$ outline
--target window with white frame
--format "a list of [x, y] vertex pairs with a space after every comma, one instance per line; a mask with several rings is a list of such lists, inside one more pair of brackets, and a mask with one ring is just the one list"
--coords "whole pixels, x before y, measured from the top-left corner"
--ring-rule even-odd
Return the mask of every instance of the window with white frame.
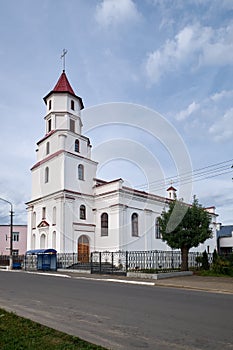
[[13, 232], [13, 234], [12, 238], [14, 242], [18, 242], [19, 240], [19, 232]]
[[101, 218], [101, 236], [108, 236], [108, 214], [106, 213], [102, 213]]
[[48, 183], [49, 181], [49, 169], [47, 166], [45, 169], [45, 183]]
[[131, 222], [132, 236], [137, 237], [138, 237], [139, 233], [138, 232], [138, 215], [137, 213], [133, 213], [131, 217]]
[[80, 180], [84, 180], [84, 166], [81, 164], [79, 164], [78, 167], [78, 179]]
[[47, 156], [50, 152], [50, 144], [48, 141], [46, 144], [46, 154]]
[[77, 138], [75, 141], [75, 152], [79, 152], [79, 148], [80, 146], [79, 141]]
[[86, 209], [85, 205], [80, 205], [80, 219], [85, 220], [86, 218]]

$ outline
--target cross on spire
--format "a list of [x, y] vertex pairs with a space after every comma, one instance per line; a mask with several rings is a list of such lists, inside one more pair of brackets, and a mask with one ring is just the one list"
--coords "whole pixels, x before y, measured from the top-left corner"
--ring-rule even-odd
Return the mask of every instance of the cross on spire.
[[68, 51], [65, 49], [64, 48], [60, 58], [63, 60], [63, 72], [65, 72], [65, 55], [66, 55]]

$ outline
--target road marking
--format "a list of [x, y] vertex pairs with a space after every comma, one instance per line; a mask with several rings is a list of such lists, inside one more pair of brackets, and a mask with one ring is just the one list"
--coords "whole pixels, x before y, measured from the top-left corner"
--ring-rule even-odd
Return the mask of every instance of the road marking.
[[60, 277], [67, 278], [71, 278], [71, 277], [70, 275], [60, 274], [51, 273], [39, 272], [25, 271], [26, 273], [33, 274], [42, 275], [51, 276]]
[[117, 279], [109, 278], [98, 278], [80, 277], [74, 277], [72, 278], [79, 279], [90, 280], [110, 282], [122, 283], [129, 284], [142, 285], [155, 286], [155, 283], [151, 282], [138, 281], [128, 280]]

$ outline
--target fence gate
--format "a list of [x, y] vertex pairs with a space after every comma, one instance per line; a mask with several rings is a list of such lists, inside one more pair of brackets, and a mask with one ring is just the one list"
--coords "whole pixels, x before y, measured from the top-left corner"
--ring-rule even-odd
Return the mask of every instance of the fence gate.
[[125, 275], [126, 275], [127, 269], [127, 261], [128, 253], [126, 252], [92, 252], [91, 255], [91, 273], [104, 274]]

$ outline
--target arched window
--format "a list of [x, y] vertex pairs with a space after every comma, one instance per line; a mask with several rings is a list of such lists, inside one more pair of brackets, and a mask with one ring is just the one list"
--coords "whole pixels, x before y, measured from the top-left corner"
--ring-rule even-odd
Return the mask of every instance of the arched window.
[[133, 213], [131, 218], [132, 232], [132, 236], [133, 236], [137, 237], [138, 235], [138, 215], [137, 213]]
[[101, 236], [108, 236], [108, 215], [107, 213], [103, 213], [101, 216]]
[[155, 237], [156, 239], [160, 239], [161, 237], [160, 229], [159, 222], [158, 218], [156, 218], [155, 223]]
[[71, 100], [71, 109], [74, 110], [75, 109], [74, 106], [74, 100]]
[[75, 141], [75, 152], [79, 152], [79, 141], [77, 138]]
[[52, 248], [55, 249], [56, 249], [56, 231], [53, 231], [52, 238]]
[[80, 180], [84, 180], [84, 166], [81, 164], [79, 164], [78, 167], [78, 179]]
[[33, 212], [32, 215], [32, 229], [36, 228], [36, 212]]
[[45, 249], [45, 244], [46, 238], [45, 234], [41, 234], [40, 239], [40, 247], [41, 249]]
[[50, 144], [48, 141], [46, 144], [46, 154], [47, 156], [50, 152]]
[[48, 183], [49, 179], [49, 169], [47, 166], [45, 169], [45, 183]]
[[52, 224], [55, 225], [56, 225], [56, 207], [53, 207], [53, 217]]
[[85, 205], [81, 205], [80, 208], [80, 219], [85, 220], [86, 218], [86, 209]]

